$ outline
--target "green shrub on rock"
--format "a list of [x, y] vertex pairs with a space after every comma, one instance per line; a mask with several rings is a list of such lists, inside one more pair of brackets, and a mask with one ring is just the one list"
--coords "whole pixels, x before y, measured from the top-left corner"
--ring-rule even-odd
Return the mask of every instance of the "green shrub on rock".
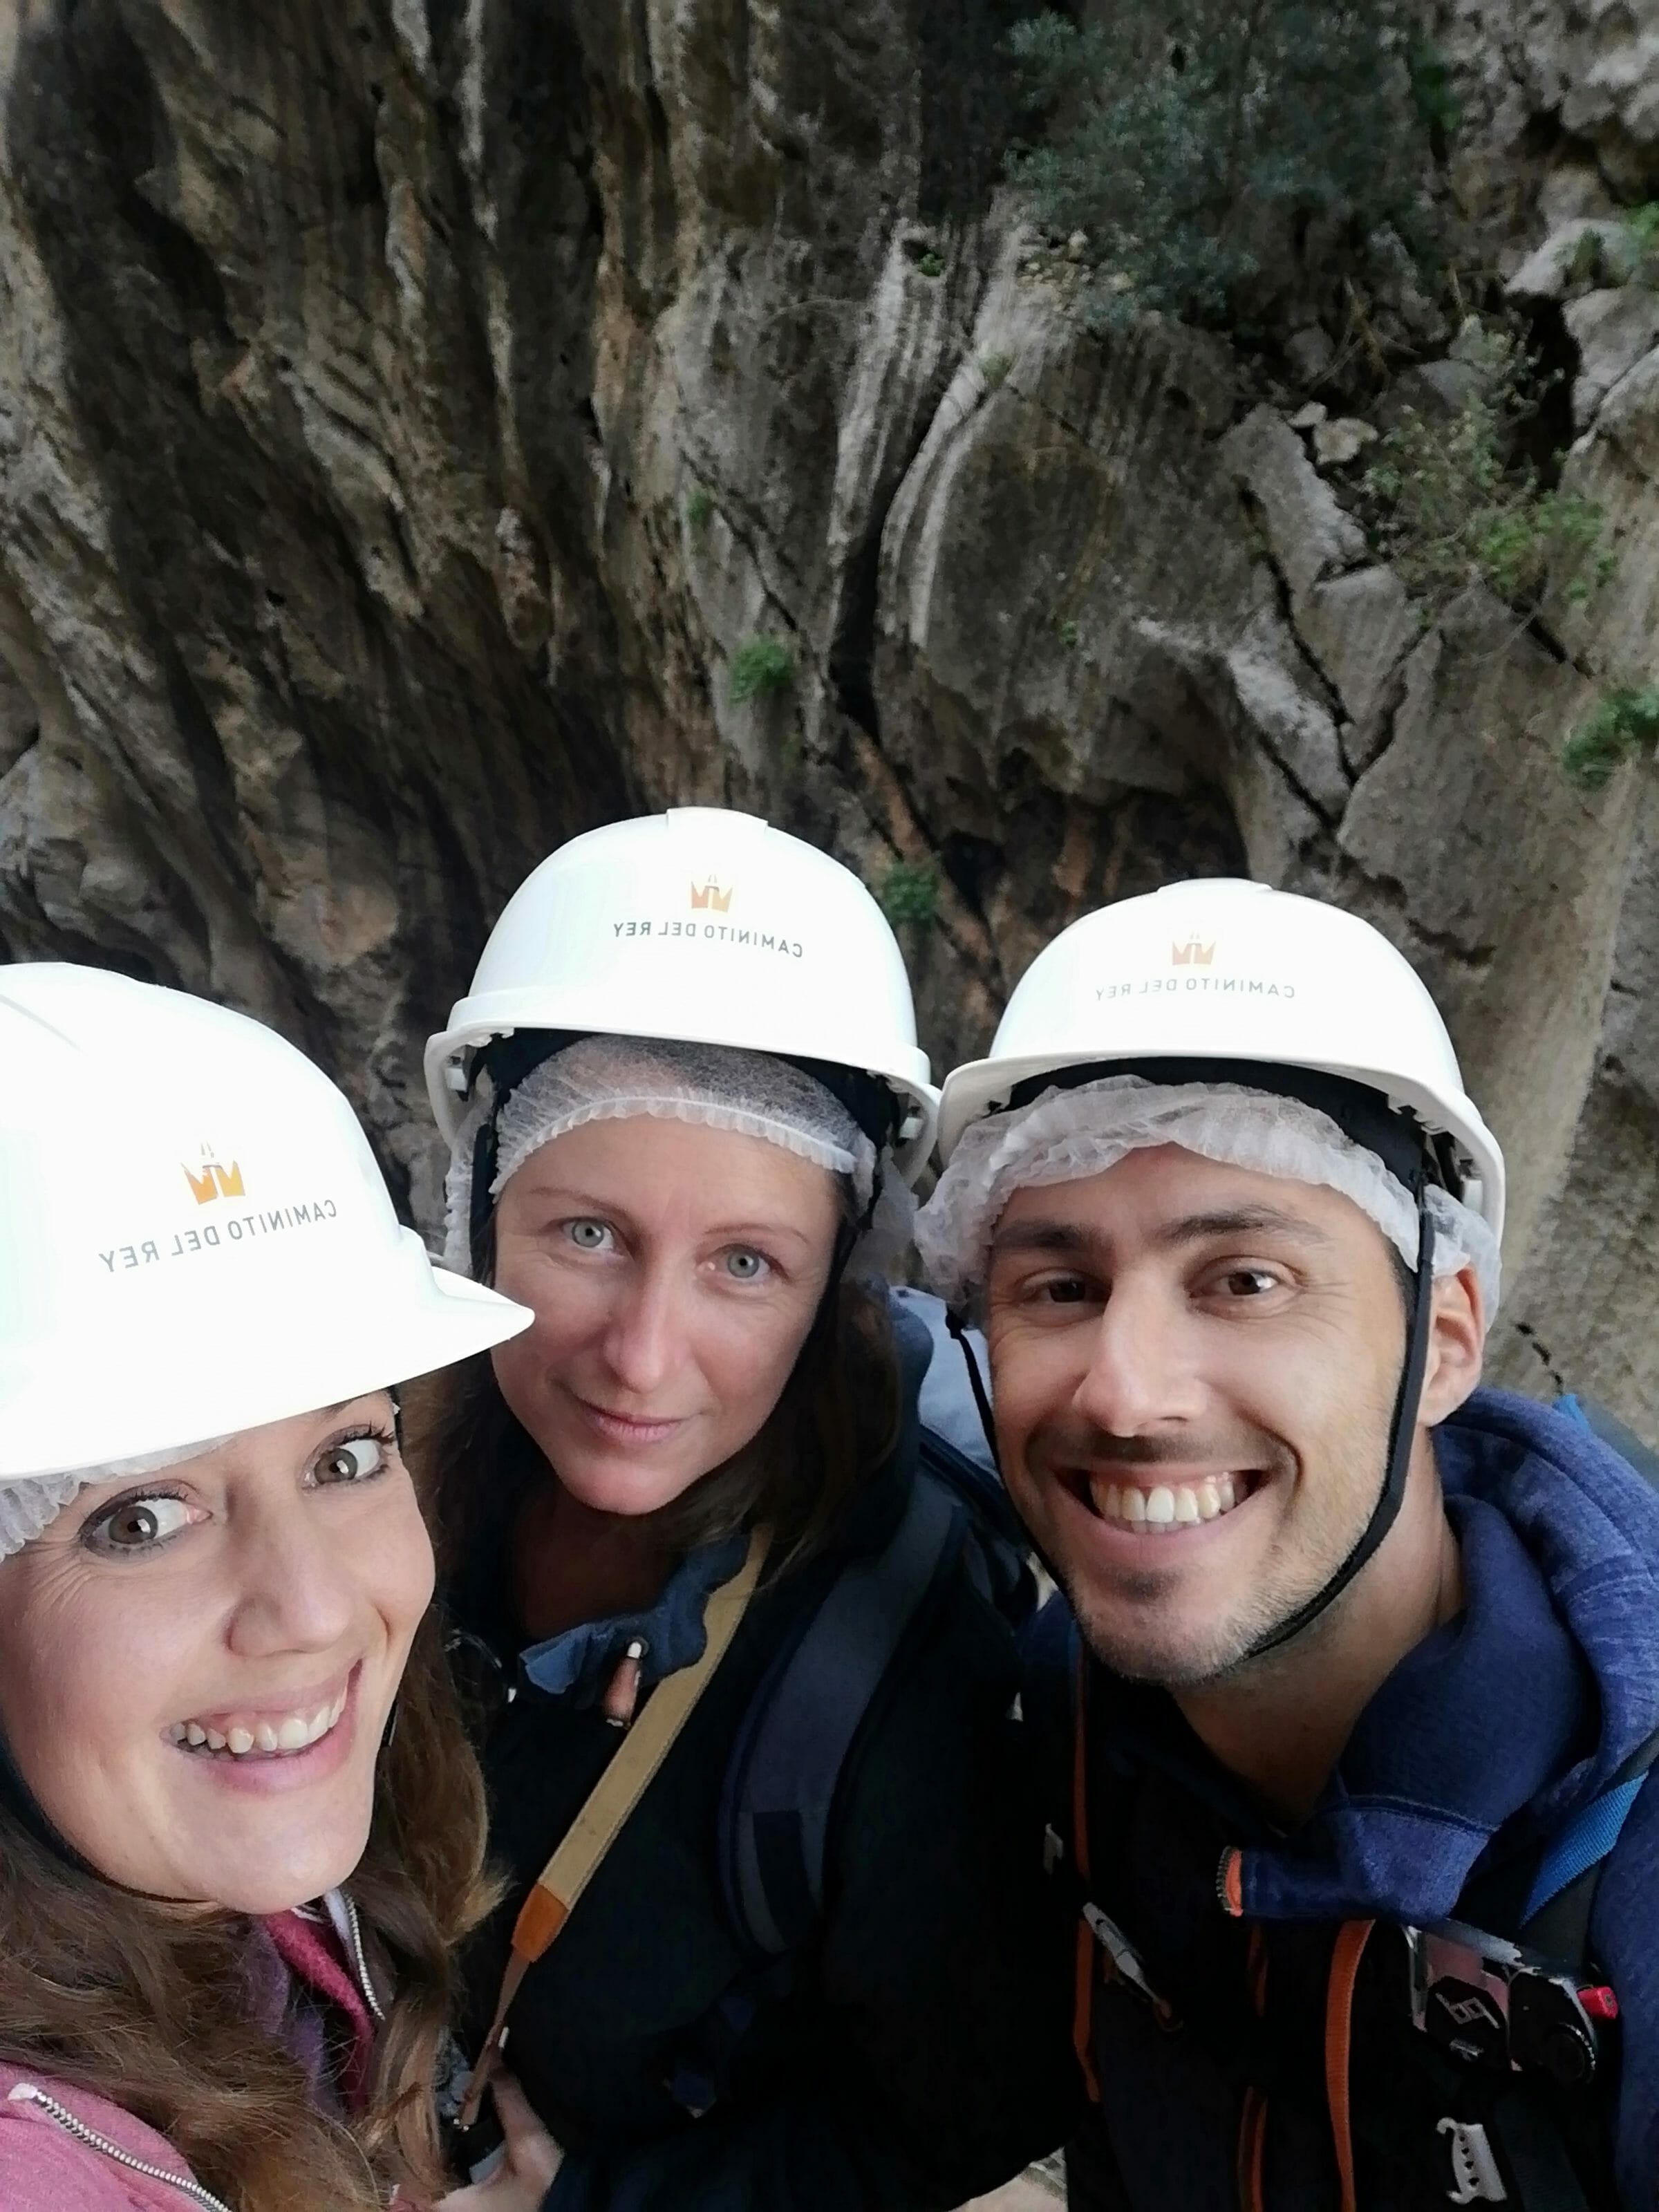
[[794, 656], [787, 643], [775, 637], [758, 635], [740, 646], [732, 659], [729, 694], [733, 703], [743, 704], [758, 698], [780, 696], [793, 686], [797, 671]]
[[1419, 42], [1407, 0], [1122, 0], [1085, 28], [1051, 11], [1018, 23], [1008, 42], [1032, 111], [1052, 124], [1042, 141], [1014, 149], [1009, 175], [1049, 234], [1074, 240], [1080, 233], [1095, 276], [1085, 312], [1107, 325], [1148, 307], [1199, 322], [1225, 323], [1237, 287], [1256, 270], [1262, 217], [1346, 216], [1357, 238], [1387, 227], [1409, 240], [1424, 235], [1419, 177], [1433, 132], [1449, 116], [1449, 92], [1426, 100]]
[[1568, 596], [1581, 602], [1609, 577], [1613, 561], [1598, 503], [1541, 483], [1535, 467], [1516, 457], [1519, 433], [1536, 411], [1540, 392], [1536, 365], [1513, 333], [1468, 323], [1456, 342], [1458, 356], [1478, 370], [1478, 379], [1459, 410], [1445, 415], [1408, 410], [1383, 434], [1362, 481], [1361, 493], [1373, 544], [1432, 616], [1471, 582], [1480, 581], [1522, 610], [1536, 605], [1553, 570], [1571, 570]]
[[1659, 201], [1649, 201], [1630, 210], [1626, 219], [1636, 255], [1635, 281], [1659, 289]]
[[930, 925], [937, 919], [939, 909], [939, 883], [936, 871], [930, 865], [898, 860], [890, 868], [880, 891], [880, 902], [894, 927]]
[[1588, 793], [1601, 790], [1625, 760], [1659, 740], [1659, 684], [1643, 687], [1618, 686], [1602, 694], [1590, 711], [1571, 732], [1561, 750], [1561, 765], [1570, 781]]

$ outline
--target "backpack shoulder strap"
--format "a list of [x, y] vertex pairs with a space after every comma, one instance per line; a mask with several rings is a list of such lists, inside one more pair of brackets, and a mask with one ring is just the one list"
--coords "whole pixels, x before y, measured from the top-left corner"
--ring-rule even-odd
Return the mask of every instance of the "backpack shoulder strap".
[[[1589, 1965], [1590, 1924], [1601, 1872], [1659, 1754], [1659, 1730], [1656, 1730], [1626, 1761], [1606, 1788], [1543, 1850], [1519, 1914], [1518, 1936], [1531, 1948], [1579, 1971]], [[1553, 1409], [1607, 1444], [1652, 1488], [1659, 1492], [1659, 1455], [1599, 1402], [1571, 1393], [1557, 1398]]]
[[1519, 1938], [1528, 1947], [1577, 1970], [1589, 1964], [1590, 1921], [1601, 1869], [1610, 1855], [1659, 1754], [1659, 1731], [1656, 1731], [1622, 1765], [1607, 1788], [1574, 1818], [1546, 1849], [1534, 1873], [1531, 1887], [1520, 1914]]
[[1030, 1540], [994, 1470], [965, 1455], [947, 1440], [924, 1427], [920, 1440], [921, 1472], [965, 1512], [965, 1553], [975, 1586], [1015, 1632], [1022, 1631], [1037, 1609], [1038, 1587], [1033, 1567]]
[[733, 1923], [750, 1948], [762, 1957], [780, 1957], [807, 1940], [823, 1910], [828, 1837], [836, 1792], [861, 1727], [899, 1650], [920, 1622], [962, 1546], [965, 1512], [937, 1483], [919, 1474], [895, 1533], [880, 1553], [848, 1561], [762, 1682], [726, 1769], [720, 1821], [721, 1877]]

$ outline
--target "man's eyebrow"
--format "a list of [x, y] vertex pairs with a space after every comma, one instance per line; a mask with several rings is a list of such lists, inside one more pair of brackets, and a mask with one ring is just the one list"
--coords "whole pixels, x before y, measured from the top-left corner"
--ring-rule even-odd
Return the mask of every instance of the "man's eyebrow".
[[1084, 1226], [1057, 1218], [1028, 1218], [999, 1225], [992, 1235], [990, 1248], [993, 1254], [1009, 1252], [1070, 1252], [1097, 1242], [1093, 1233]]
[[[1160, 1226], [1154, 1240], [1166, 1249], [1222, 1237], [1267, 1233], [1286, 1237], [1310, 1246], [1328, 1249], [1332, 1241], [1325, 1232], [1303, 1217], [1264, 1206], [1224, 1208], [1177, 1218]], [[1107, 1241], [1091, 1226], [1056, 1217], [1037, 1217], [1000, 1224], [991, 1237], [991, 1253], [1071, 1254], [1094, 1248]]]
[[1231, 1236], [1267, 1233], [1286, 1237], [1310, 1246], [1328, 1249], [1332, 1241], [1323, 1231], [1305, 1218], [1264, 1205], [1218, 1209], [1182, 1217], [1164, 1224], [1157, 1233], [1156, 1242], [1167, 1247]]

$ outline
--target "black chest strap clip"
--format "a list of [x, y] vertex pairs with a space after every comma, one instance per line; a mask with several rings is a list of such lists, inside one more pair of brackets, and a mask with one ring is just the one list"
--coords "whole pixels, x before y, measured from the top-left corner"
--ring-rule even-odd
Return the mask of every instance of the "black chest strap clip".
[[1456, 2058], [1520, 2074], [1540, 2075], [1569, 2089], [1586, 2086], [1594, 2079], [1601, 2058], [1600, 2028], [1617, 2016], [1617, 2002], [1611, 1988], [1580, 1985], [1576, 1977], [1510, 1941], [1451, 1920], [1432, 1928], [1403, 1927], [1409, 1960], [1413, 2025]]

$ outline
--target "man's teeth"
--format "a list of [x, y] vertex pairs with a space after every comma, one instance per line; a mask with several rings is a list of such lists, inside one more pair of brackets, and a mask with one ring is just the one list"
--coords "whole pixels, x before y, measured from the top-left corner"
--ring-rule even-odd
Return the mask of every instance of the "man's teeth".
[[297, 1753], [320, 1741], [339, 1722], [349, 1692], [343, 1689], [333, 1702], [309, 1714], [295, 1713], [276, 1722], [267, 1719], [233, 1724], [222, 1733], [198, 1721], [173, 1723], [165, 1733], [171, 1743], [191, 1749], [241, 1756], [258, 1752], [266, 1755]]
[[1225, 1473], [1191, 1483], [1155, 1486], [1147, 1491], [1132, 1484], [1121, 1485], [1097, 1479], [1091, 1480], [1090, 1492], [1096, 1513], [1103, 1519], [1145, 1534], [1162, 1534], [1209, 1522], [1233, 1510], [1249, 1492], [1248, 1480]]

